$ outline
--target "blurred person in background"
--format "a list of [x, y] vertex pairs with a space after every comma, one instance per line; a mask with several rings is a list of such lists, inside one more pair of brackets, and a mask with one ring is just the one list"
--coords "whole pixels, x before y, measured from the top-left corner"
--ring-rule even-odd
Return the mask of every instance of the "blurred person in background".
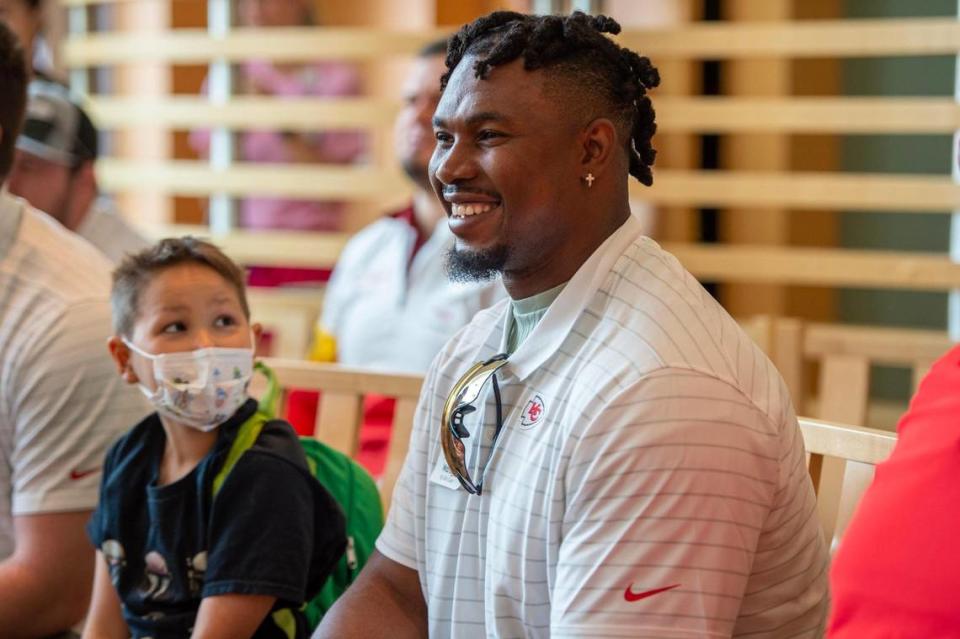
[[116, 264], [126, 253], [138, 252], [149, 243], [111, 207], [108, 199], [99, 197], [95, 168], [98, 152], [98, 132], [88, 116], [61, 85], [35, 79], [30, 85], [26, 116], [17, 144], [14, 165], [7, 182], [10, 192], [27, 200], [33, 207], [47, 213], [68, 229], [85, 238]]
[[[360, 78], [354, 66], [340, 62], [324, 61], [278, 64], [263, 60], [251, 60], [240, 66], [237, 83], [239, 94], [292, 98], [354, 96], [360, 93]], [[255, 163], [346, 164], [356, 161], [365, 150], [364, 135], [355, 131], [303, 132], [298, 131], [250, 130], [238, 135], [238, 161]], [[344, 202], [320, 201], [265, 195], [245, 198], [239, 202], [239, 226], [248, 229], [279, 229], [313, 231], [335, 231], [341, 228], [345, 206]], [[303, 27], [316, 25], [312, 0], [238, 0], [239, 22], [246, 27], [264, 28]], [[324, 281], [329, 273], [313, 269], [298, 269], [257, 267], [251, 270], [249, 284], [257, 286], [271, 286], [291, 283]], [[210, 133], [204, 130], [191, 133], [191, 144], [202, 157], [209, 153]]]
[[454, 242], [442, 205], [429, 183], [428, 163], [436, 145], [431, 120], [440, 97], [439, 79], [445, 70], [446, 40], [430, 44], [420, 52], [403, 86], [403, 105], [394, 125], [395, 156], [415, 188], [410, 205], [370, 225], [351, 239], [338, 261], [324, 299], [322, 324], [336, 339], [337, 360], [342, 364], [402, 372], [425, 373], [432, 359], [450, 337], [480, 311], [506, 296], [499, 280], [484, 282], [452, 282], [447, 276], [444, 262]]
[[[368, 226], [350, 240], [339, 259], [324, 298], [323, 315], [311, 359], [325, 361], [335, 358], [340, 364], [397, 372], [424, 373], [444, 344], [480, 310], [492, 305], [506, 295], [500, 281], [457, 283], [448, 279], [444, 262], [454, 243], [442, 206], [429, 183], [428, 164], [435, 145], [431, 119], [440, 97], [440, 77], [445, 70], [446, 39], [429, 44], [420, 51], [403, 86], [402, 106], [394, 124], [395, 156], [415, 187], [410, 205]], [[375, 397], [367, 399], [358, 460], [376, 477], [383, 471], [395, 400]], [[316, 407], [316, 394], [296, 392], [290, 399], [290, 419], [305, 432], [312, 432]]]
[[51, 79], [52, 66], [51, 53], [49, 47], [43, 37], [45, 0], [0, 0], [0, 21], [6, 24], [13, 32], [21, 44], [34, 75], [44, 79]]
[[148, 412], [138, 393], [124, 388], [103, 348], [111, 333], [109, 296], [111, 263], [91, 245], [5, 189], [4, 182], [12, 167], [15, 145], [26, 106], [28, 71], [14, 35], [0, 22], [0, 330], [0, 637], [45, 637], [67, 630], [82, 619], [89, 601], [95, 555], [86, 540], [83, 527], [97, 502], [104, 452], [130, 423]]

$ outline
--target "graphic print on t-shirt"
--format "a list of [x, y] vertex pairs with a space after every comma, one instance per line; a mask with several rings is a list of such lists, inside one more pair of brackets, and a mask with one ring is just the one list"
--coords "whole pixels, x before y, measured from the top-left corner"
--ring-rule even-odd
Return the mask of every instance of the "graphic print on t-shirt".
[[202, 588], [204, 583], [204, 578], [207, 567], [207, 551], [202, 551], [191, 557], [186, 558], [188, 584], [191, 596], [200, 597]]
[[104, 541], [101, 547], [101, 552], [108, 566], [112, 583], [117, 586], [120, 576], [120, 572], [126, 565], [126, 560], [125, 551], [120, 541], [109, 539]]
[[172, 581], [172, 576], [167, 566], [167, 562], [158, 551], [149, 551], [144, 558], [145, 567], [144, 572], [144, 580], [140, 589], [142, 595], [145, 600], [165, 601]]

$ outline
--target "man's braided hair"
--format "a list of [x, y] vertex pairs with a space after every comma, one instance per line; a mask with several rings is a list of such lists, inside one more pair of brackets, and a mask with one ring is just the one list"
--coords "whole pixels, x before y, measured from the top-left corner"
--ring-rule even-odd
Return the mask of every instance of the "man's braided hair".
[[477, 78], [485, 78], [492, 67], [508, 63], [522, 56], [525, 71], [546, 69], [576, 83], [577, 93], [595, 109], [599, 105], [612, 116], [627, 141], [626, 149], [630, 174], [648, 187], [654, 181], [651, 170], [656, 153], [650, 142], [656, 130], [654, 109], [646, 91], [659, 85], [659, 74], [648, 58], [620, 46], [603, 34], [618, 34], [622, 28], [614, 19], [604, 16], [590, 16], [578, 11], [568, 16], [536, 16], [498, 10], [464, 26], [450, 41], [446, 59], [447, 71], [441, 79], [441, 87], [445, 88], [453, 71], [466, 55], [476, 55], [474, 70]]

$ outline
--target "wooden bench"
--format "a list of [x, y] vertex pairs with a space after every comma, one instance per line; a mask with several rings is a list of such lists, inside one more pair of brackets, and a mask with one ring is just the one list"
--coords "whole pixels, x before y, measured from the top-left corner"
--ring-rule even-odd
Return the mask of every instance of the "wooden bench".
[[[871, 367], [877, 364], [907, 368], [912, 372], [914, 389], [936, 359], [953, 345], [944, 332], [938, 331], [811, 323], [795, 319], [760, 316], [740, 322], [745, 330], [765, 351], [780, 371], [791, 393], [797, 413], [834, 423], [851, 425], [845, 428], [866, 426], [871, 405], [869, 387]], [[859, 460], [854, 457], [845, 462], [837, 455], [828, 455], [817, 466], [818, 480], [831, 484], [843, 483], [843, 490], [830, 491], [818, 497], [818, 508], [828, 540], [835, 546], [852, 516], [857, 499], [847, 499], [845, 495], [860, 496], [873, 478], [873, 462]], [[812, 363], [818, 372], [812, 380], [808, 374]], [[866, 429], [862, 432], [876, 435], [889, 432]]]
[[[357, 454], [364, 398], [371, 393], [397, 398], [397, 406], [393, 421], [386, 470], [380, 484], [385, 507], [389, 507], [394, 485], [401, 469], [408, 448], [416, 408], [423, 379], [418, 375], [387, 373], [349, 368], [337, 365], [268, 358], [264, 362], [275, 371], [282, 389], [294, 388], [321, 391], [323, 395], [314, 430], [314, 437], [350, 456]], [[869, 482], [851, 483], [845, 480], [843, 471], [846, 465], [859, 464], [870, 469], [889, 455], [896, 441], [894, 433], [856, 426], [801, 417], [800, 426], [809, 459], [809, 471], [819, 503], [849, 504], [851, 512]], [[820, 518], [827, 539], [833, 539], [837, 526], [838, 508], [820, 508]], [[832, 464], [840, 467], [840, 473], [823, 472]]]
[[[817, 496], [818, 513], [825, 537], [833, 550], [862, 496], [869, 485], [875, 466], [889, 456], [896, 444], [896, 434], [886, 431], [804, 418], [799, 418], [800, 426], [809, 459], [808, 469]], [[844, 472], [846, 466], [855, 464], [860, 468], [868, 468], [867, 481], [848, 481]], [[840, 472], [824, 473], [825, 464], [839, 466]], [[847, 507], [842, 511], [837, 507], [842, 504]], [[846, 518], [843, 522], [837, 520], [842, 516]]]

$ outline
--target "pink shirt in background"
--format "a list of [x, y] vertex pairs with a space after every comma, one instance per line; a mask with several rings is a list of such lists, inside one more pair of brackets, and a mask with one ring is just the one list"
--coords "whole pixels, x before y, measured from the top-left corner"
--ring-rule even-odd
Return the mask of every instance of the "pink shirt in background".
[[[358, 95], [360, 87], [358, 74], [352, 65], [338, 62], [318, 62], [303, 66], [293, 72], [286, 72], [265, 61], [250, 61], [242, 66], [241, 72], [244, 80], [258, 94], [282, 97], [325, 97]], [[245, 198], [240, 201], [239, 223], [241, 227], [253, 229], [336, 230], [340, 228], [344, 206], [342, 202], [328, 202], [265, 196]], [[238, 135], [239, 161], [258, 163], [291, 163], [295, 161], [289, 150], [289, 138], [294, 134], [281, 131], [250, 130]], [[363, 133], [355, 131], [332, 131], [302, 135], [323, 163], [346, 164], [357, 160], [366, 147]], [[192, 147], [204, 156], [208, 152], [210, 137], [208, 129], [191, 132], [190, 141]]]

